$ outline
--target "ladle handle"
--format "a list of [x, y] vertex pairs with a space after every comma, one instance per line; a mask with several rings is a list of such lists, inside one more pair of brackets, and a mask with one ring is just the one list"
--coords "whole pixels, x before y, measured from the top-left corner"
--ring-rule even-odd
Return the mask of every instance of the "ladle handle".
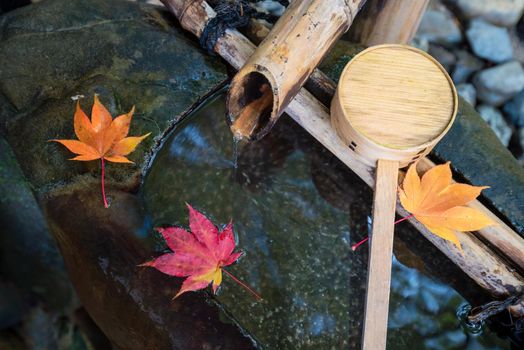
[[399, 165], [398, 161], [378, 160], [376, 171], [376, 183], [374, 195], [373, 216], [372, 234], [370, 239], [371, 245], [368, 267], [368, 277], [365, 315], [362, 346], [362, 350], [378, 350], [386, 348], [387, 327], [390, 289], [394, 227]]

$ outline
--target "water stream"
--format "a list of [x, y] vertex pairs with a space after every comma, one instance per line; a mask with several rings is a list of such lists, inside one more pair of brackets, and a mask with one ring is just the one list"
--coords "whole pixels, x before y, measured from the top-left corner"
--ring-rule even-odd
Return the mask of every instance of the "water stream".
[[[228, 270], [255, 289], [265, 299], [260, 303], [226, 275], [218, 295], [213, 299], [222, 306], [224, 321], [232, 318], [265, 349], [359, 349], [365, 294], [367, 255], [368, 245], [361, 246], [357, 252], [351, 252], [350, 246], [366, 236], [372, 196], [368, 187], [289, 118], [283, 117], [268, 136], [256, 143], [240, 144], [232, 141], [232, 135], [224, 119], [224, 97], [219, 95], [179, 125], [157, 157], [145, 183], [143, 195], [153, 226], [172, 225], [188, 226], [187, 202], [204, 212], [216, 223], [225, 224], [233, 220], [239, 249], [247, 254]], [[388, 340], [388, 349], [510, 349], [509, 342], [498, 337], [486, 327], [476, 335], [460, 325], [457, 312], [466, 302], [458, 291], [469, 291], [475, 288], [419, 234], [404, 223], [397, 228], [392, 280]], [[446, 281], [438, 280], [443, 276], [457, 276]], [[158, 255], [165, 248], [159, 243]]]

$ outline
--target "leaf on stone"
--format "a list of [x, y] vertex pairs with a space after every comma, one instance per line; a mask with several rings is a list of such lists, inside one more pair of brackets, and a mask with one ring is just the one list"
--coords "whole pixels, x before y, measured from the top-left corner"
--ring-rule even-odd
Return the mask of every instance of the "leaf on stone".
[[178, 227], [157, 228], [157, 230], [163, 237], [172, 252], [163, 255], [139, 266], [153, 267], [165, 274], [178, 277], [187, 277], [175, 298], [186, 292], [203, 289], [212, 283], [213, 292], [216, 292], [222, 281], [222, 268], [236, 262], [243, 252], [234, 252], [235, 244], [232, 223], [229, 224], [221, 231], [207, 218], [188, 204], [190, 232]]
[[483, 186], [475, 186], [452, 182], [452, 175], [449, 162], [445, 164], [436, 166], [429, 170], [420, 178], [416, 169], [416, 164], [411, 165], [406, 174], [402, 186], [399, 190], [399, 198], [403, 207], [434, 234], [453, 243], [462, 251], [460, 242], [456, 234], [457, 231], [475, 231], [495, 223], [483, 213], [475, 209], [464, 206], [479, 196], [482, 190], [489, 187]]
[[135, 150], [138, 144], [144, 139], [150, 135], [150, 133], [137, 137], [127, 137], [134, 111], [134, 106], [128, 114], [120, 115], [113, 120], [109, 112], [99, 100], [97, 95], [95, 95], [90, 120], [77, 102], [74, 118], [74, 129], [78, 140], [73, 140], [55, 139], [50, 141], [57, 142], [65, 146], [70, 151], [77, 155], [70, 160], [83, 161], [89, 161], [101, 159], [101, 180], [103, 201], [106, 208], [109, 207], [105, 194], [104, 181], [104, 160], [119, 163], [133, 163], [126, 156]]
[[113, 119], [108, 111], [95, 95], [90, 120], [81, 108], [79, 102], [77, 102], [74, 118], [74, 129], [78, 140], [65, 140], [59, 139], [51, 140], [60, 143], [77, 155], [71, 160], [84, 161], [103, 159], [113, 162], [126, 163], [132, 163], [126, 156], [135, 150], [138, 144], [144, 139], [150, 135], [150, 133], [139, 137], [126, 137], [129, 131], [131, 121], [134, 111], [134, 106], [129, 113], [119, 116]]

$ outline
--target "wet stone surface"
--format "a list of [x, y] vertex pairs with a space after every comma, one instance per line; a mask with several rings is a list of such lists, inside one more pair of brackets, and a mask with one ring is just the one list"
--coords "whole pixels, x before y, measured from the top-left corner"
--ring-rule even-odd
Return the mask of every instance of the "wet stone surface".
[[[93, 315], [100, 305], [88, 301], [95, 298], [92, 281], [84, 278], [91, 266], [83, 265], [75, 270], [75, 264], [85, 251], [83, 245], [73, 246], [77, 241], [62, 241], [59, 252], [55, 242], [60, 232], [48, 230], [48, 214], [41, 211], [42, 200], [53, 190], [63, 194], [73, 190], [64, 184], [75, 183], [72, 188], [88, 190], [96, 205], [100, 205], [100, 162], [70, 162], [72, 154], [63, 147], [47, 141], [56, 138], [75, 138], [73, 130], [74, 96], [80, 96], [82, 106], [89, 115], [94, 93], [99, 94], [102, 101], [114, 116], [127, 112], [135, 104], [136, 110], [129, 135], [153, 134], [130, 156], [136, 165], [111, 164], [107, 166], [106, 185], [110, 193], [117, 188], [136, 189], [152, 151], [160, 138], [177, 120], [226, 79], [226, 67], [218, 58], [209, 56], [179, 28], [165, 10], [126, 1], [84, 0], [47, 0], [0, 15], [0, 213], [0, 281], [8, 281], [22, 299], [24, 308], [12, 308], [17, 304], [1, 305], [0, 314], [3, 327], [12, 327], [0, 333], [0, 349], [19, 348], [11, 338], [12, 331], [24, 348], [55, 348], [84, 349], [87, 343], [86, 330], [78, 331], [73, 310], [79, 307], [78, 293]], [[121, 309], [108, 308], [115, 323], [104, 329], [113, 339], [120, 334], [133, 340], [132, 332], [122, 327], [121, 315], [129, 315], [127, 305], [119, 304]], [[92, 213], [86, 210], [75, 215], [71, 210], [63, 210], [62, 219], [69, 217], [81, 226]], [[76, 294], [69, 279], [76, 270], [81, 277], [75, 284]], [[136, 329], [149, 336], [146, 322]], [[69, 258], [66, 271], [61, 254]], [[198, 309], [205, 318], [207, 304]], [[158, 345], [170, 336], [158, 336]], [[91, 233], [96, 224], [84, 227]], [[83, 207], [85, 196], [76, 207]], [[69, 233], [81, 235], [80, 229]], [[111, 288], [110, 295], [120, 295]], [[240, 344], [245, 344], [244, 338], [240, 337]], [[73, 260], [67, 253], [75, 253]], [[107, 349], [107, 343], [98, 348]], [[91, 328], [99, 332], [94, 323]]]
[[157, 244], [152, 233], [151, 221], [138, 197], [123, 191], [113, 189], [109, 191], [114, 203], [107, 210], [100, 204], [95, 182], [88, 185], [72, 186], [45, 201], [44, 207], [67, 267], [70, 277], [85, 308], [116, 349], [136, 350], [149, 349], [249, 349], [253, 347], [251, 340], [245, 337], [236, 325], [226, 318], [220, 316], [218, 307], [198, 294], [189, 295], [187, 299], [171, 300], [180, 286], [180, 280], [166, 276], [152, 269], [137, 266], [148, 260]]
[[94, 93], [98, 93], [102, 101], [114, 116], [125, 113], [135, 104], [136, 111], [129, 135], [152, 133], [131, 156], [135, 166], [114, 164], [108, 168], [108, 181], [115, 180], [129, 187], [134, 187], [149, 155], [149, 150], [155, 143], [155, 138], [165, 132], [180, 116], [226, 78], [224, 65], [217, 59], [206, 54], [175, 25], [171, 18], [161, 9], [126, 1], [89, 0], [85, 1], [48, 0], [10, 12], [0, 18], [0, 130], [5, 135], [21, 165], [25, 175], [38, 191], [44, 191], [57, 181], [68, 181], [82, 174], [98, 174], [100, 165], [95, 162], [68, 162], [71, 154], [61, 146], [46, 141], [57, 138], [74, 138], [73, 125], [74, 101], [70, 98], [80, 95], [86, 97], [80, 101], [86, 111], [90, 111]]
[[46, 304], [48, 308], [54, 311], [64, 312], [69, 309], [75, 304], [74, 291], [67, 277], [64, 264], [52, 236], [49, 232], [46, 221], [32, 192], [30, 186], [26, 181], [11, 149], [5, 140], [0, 135], [0, 272], [0, 276], [18, 286], [19, 297], [35, 296]]
[[[0, 17], [0, 133], [13, 151], [7, 158], [0, 154], [1, 175], [9, 179], [0, 187], [3, 209], [1, 222], [10, 222], [4, 246], [14, 247], [0, 259], [16, 259], [19, 248], [43, 266], [19, 263], [15, 271], [37, 271], [43, 285], [53, 285], [46, 259], [40, 259], [47, 237], [29, 251], [25, 238], [46, 237], [47, 231], [42, 223], [35, 232], [32, 222], [48, 221], [82, 303], [117, 348], [134, 349], [201, 348], [248, 349], [254, 345], [232, 321], [232, 317], [265, 348], [359, 348], [367, 257], [365, 246], [353, 255], [348, 246], [366, 236], [371, 193], [365, 185], [289, 120], [284, 119], [267, 138], [257, 143], [238, 146], [238, 157], [234, 156], [232, 139], [224, 120], [223, 100], [217, 100], [180, 125], [155, 162], [143, 193], [145, 201], [127, 191], [136, 189], [156, 142], [173, 124], [226, 78], [225, 67], [217, 57], [208, 56], [162, 11], [125, 1], [83, 0], [47, 0]], [[475, 338], [462, 330], [454, 313], [463, 301], [455, 289], [477, 306], [478, 293], [467, 294], [462, 272], [443, 267], [442, 255], [414, 232], [403, 246], [396, 240], [389, 343], [391, 349], [426, 348], [508, 348], [508, 344], [487, 331]], [[235, 220], [240, 248], [246, 251], [246, 257], [230, 271], [262, 293], [266, 301], [258, 304], [242, 289], [226, 278], [222, 294], [213, 299], [207, 292], [190, 293], [174, 303], [171, 299], [182, 281], [136, 266], [166, 249], [151, 227], [169, 224], [187, 225], [186, 200], [207, 213], [217, 222]], [[114, 115], [125, 112], [135, 103], [137, 110], [131, 129], [132, 135], [154, 132], [131, 157], [137, 165], [108, 165], [107, 190], [113, 205], [107, 210], [100, 205], [99, 164], [69, 162], [70, 152], [46, 141], [55, 137], [72, 138], [73, 95], [85, 95], [81, 105], [89, 107], [96, 92]], [[480, 116], [463, 107], [454, 135], [436, 154], [454, 161], [455, 170], [476, 184], [489, 184], [488, 199], [517, 226], [522, 223], [522, 171], [515, 168], [487, 127], [479, 125]], [[341, 41], [321, 67], [335, 80], [348, 60], [362, 48]], [[39, 311], [27, 320], [26, 332], [38, 331], [46, 316]], [[51, 245], [47, 252], [63, 274], [55, 248]], [[0, 349], [11, 340], [11, 334], [0, 333]], [[55, 292], [59, 305], [70, 300]], [[453, 290], [434, 279], [435, 275], [453, 286]], [[485, 171], [485, 164], [494, 165], [493, 171]], [[493, 178], [502, 184], [494, 188]], [[62, 278], [66, 291], [70, 284]], [[44, 205], [44, 216], [37, 206]]]
[[[349, 247], [366, 235], [372, 195], [369, 189], [290, 119], [283, 116], [270, 134], [259, 142], [235, 146], [229, 130], [223, 119], [224, 100], [219, 97], [179, 125], [158, 156], [144, 186], [143, 195], [152, 226], [175, 225], [187, 227], [188, 216], [185, 201], [208, 214], [214, 222], [226, 224], [233, 218], [239, 249], [245, 251], [245, 257], [227, 270], [262, 294], [264, 301], [256, 302], [252, 296], [225, 275], [221, 291], [216, 299], [224, 308], [225, 314], [234, 318], [258, 343], [260, 348], [279, 349], [359, 349], [365, 295], [367, 247], [363, 246], [354, 254]], [[395, 248], [388, 345], [388, 349], [424, 348], [433, 349], [459, 349], [474, 341], [480, 349], [509, 349], [509, 345], [488, 331], [475, 339], [461, 328], [455, 313], [464, 300], [455, 290], [436, 280], [428, 265], [438, 266], [445, 277], [446, 264], [437, 262], [443, 258], [419, 235], [411, 231], [407, 225], [397, 232], [400, 241]], [[427, 249], [428, 257], [418, 257], [409, 250]], [[468, 282], [463, 280], [457, 286], [461, 290]], [[164, 251], [161, 243], [157, 248], [157, 255]], [[403, 243], [402, 237], [409, 238], [409, 244]], [[179, 298], [194, 298], [191, 293]], [[446, 270], [451, 276], [457, 271]], [[208, 292], [196, 292], [203, 296]], [[158, 243], [162, 240], [155, 234]]]

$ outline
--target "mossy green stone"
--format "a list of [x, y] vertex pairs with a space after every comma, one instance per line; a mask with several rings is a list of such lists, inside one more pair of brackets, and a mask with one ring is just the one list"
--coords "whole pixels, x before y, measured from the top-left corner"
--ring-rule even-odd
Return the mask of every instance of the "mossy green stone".
[[171, 22], [172, 18], [160, 8], [124, 1], [89, 0], [85, 1], [49, 0], [5, 14], [0, 21], [0, 101], [7, 101], [6, 107], [0, 108], [0, 128], [11, 145], [28, 179], [39, 193], [54, 185], [69, 181], [82, 174], [89, 173], [99, 177], [99, 162], [69, 162], [73, 155], [62, 146], [47, 140], [76, 138], [73, 131], [74, 96], [83, 95], [80, 103], [89, 115], [95, 92], [99, 94], [102, 101], [114, 116], [128, 112], [134, 104], [136, 111], [129, 134], [136, 136], [151, 132], [151, 136], [144, 141], [130, 157], [136, 165], [109, 164], [107, 168], [108, 182], [114, 181], [130, 189], [138, 185], [141, 173], [159, 136], [169, 128], [196, 103], [226, 79], [226, 68], [218, 58], [209, 56], [192, 40]]

